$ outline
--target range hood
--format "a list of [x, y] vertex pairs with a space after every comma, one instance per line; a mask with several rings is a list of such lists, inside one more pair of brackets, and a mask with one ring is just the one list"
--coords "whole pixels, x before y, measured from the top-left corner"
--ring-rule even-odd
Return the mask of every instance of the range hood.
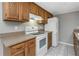
[[30, 13], [29, 16], [31, 21], [32, 20], [38, 21], [39, 20], [40, 21], [44, 19], [40, 16]]

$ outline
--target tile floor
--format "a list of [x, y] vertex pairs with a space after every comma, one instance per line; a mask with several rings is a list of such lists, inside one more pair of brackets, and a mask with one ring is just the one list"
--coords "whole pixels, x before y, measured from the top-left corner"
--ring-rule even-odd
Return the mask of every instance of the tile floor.
[[48, 51], [45, 56], [75, 56], [74, 49], [74, 47], [72, 46], [60, 44], [59, 46], [55, 48], [51, 47]]

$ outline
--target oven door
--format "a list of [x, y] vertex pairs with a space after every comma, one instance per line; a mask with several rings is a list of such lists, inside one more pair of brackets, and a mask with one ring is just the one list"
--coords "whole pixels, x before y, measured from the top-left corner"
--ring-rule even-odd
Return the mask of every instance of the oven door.
[[47, 40], [46, 36], [41, 36], [37, 39], [36, 40], [36, 54], [37, 56], [41, 56], [45, 55], [45, 54], [47, 51]]

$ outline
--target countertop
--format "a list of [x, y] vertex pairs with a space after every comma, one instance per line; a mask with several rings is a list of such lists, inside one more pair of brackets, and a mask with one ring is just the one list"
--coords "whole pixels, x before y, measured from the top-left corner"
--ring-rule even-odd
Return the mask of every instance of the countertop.
[[[28, 40], [36, 37], [36, 35], [31, 35], [33, 34], [26, 35], [25, 32], [12, 32], [14, 33], [10, 33], [0, 34], [0, 39], [1, 39], [4, 46], [7, 47], [20, 43]], [[52, 31], [46, 31], [43, 33], [47, 33]]]
[[[0, 33], [1, 37], [0, 38], [1, 38], [2, 42], [5, 47], [13, 46], [11, 46], [18, 43], [23, 42], [23, 41], [26, 41], [30, 39], [37, 37], [33, 35], [27, 35], [26, 34], [22, 32], [22, 33], [17, 33], [17, 34], [16, 33], [2, 34], [2, 35]], [[18, 34], [20, 34], [18, 35]]]

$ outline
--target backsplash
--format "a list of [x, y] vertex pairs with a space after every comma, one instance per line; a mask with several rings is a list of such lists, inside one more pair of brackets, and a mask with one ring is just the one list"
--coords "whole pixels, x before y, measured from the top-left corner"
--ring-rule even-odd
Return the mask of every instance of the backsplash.
[[43, 26], [45, 25], [41, 24], [38, 24], [34, 19], [33, 21], [29, 21], [29, 22], [23, 24], [24, 27], [25, 25], [25, 31], [37, 30], [44, 29]]
[[2, 33], [15, 32], [20, 31], [24, 31], [24, 27], [20, 24], [15, 22], [8, 22], [0, 21], [0, 35]]

